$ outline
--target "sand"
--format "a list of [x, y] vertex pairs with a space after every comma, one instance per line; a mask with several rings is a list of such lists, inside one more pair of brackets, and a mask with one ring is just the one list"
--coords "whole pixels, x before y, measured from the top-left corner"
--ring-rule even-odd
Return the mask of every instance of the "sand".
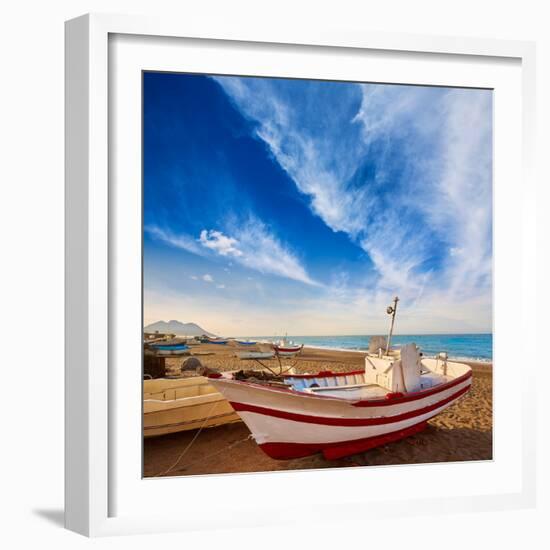
[[[250, 437], [250, 433], [244, 423], [236, 423], [202, 430], [177, 465], [167, 474], [172, 476], [267, 471], [316, 469], [340, 467], [386, 465], [485, 460], [492, 460], [492, 364], [468, 362], [473, 370], [472, 390], [456, 403], [431, 420], [424, 431], [416, 435], [394, 443], [342, 459], [331, 461], [324, 459], [321, 454], [293, 460], [274, 460], [264, 454]], [[196, 435], [196, 430], [144, 439], [144, 477], [162, 475], [170, 468]], [[294, 364], [297, 372], [317, 372], [325, 370], [340, 372], [362, 369], [364, 364], [364, 354], [359, 353], [319, 350], [308, 348], [295, 360], [285, 360], [285, 364]], [[192, 348], [192, 352], [212, 351], [213, 355], [199, 356], [205, 366], [222, 370], [240, 369], [253, 363], [235, 358], [236, 351], [252, 351], [231, 346], [201, 345]], [[173, 375], [180, 375], [179, 369], [183, 359], [167, 359], [167, 365]], [[273, 360], [268, 363], [276, 366], [277, 362]], [[183, 373], [187, 377], [193, 373]]]

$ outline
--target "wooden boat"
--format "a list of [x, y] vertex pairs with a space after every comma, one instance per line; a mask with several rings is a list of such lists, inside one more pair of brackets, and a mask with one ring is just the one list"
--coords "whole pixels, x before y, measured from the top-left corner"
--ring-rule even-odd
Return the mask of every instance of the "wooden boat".
[[242, 421], [223, 395], [214, 388], [206, 377], [198, 376], [184, 379], [162, 379], [144, 380], [143, 385], [143, 405], [144, 419], [143, 428], [145, 437], [161, 435], [206, 427], [210, 427]]
[[223, 395], [218, 392], [209, 382], [207, 378], [201, 376], [182, 379], [162, 379], [144, 380], [143, 385], [143, 409], [144, 415], [143, 428], [145, 437], [161, 435], [189, 430], [217, 426], [242, 421]]
[[283, 345], [273, 344], [274, 352], [278, 355], [282, 357], [288, 357], [296, 355], [302, 351], [304, 345]]
[[228, 342], [228, 340], [218, 339], [210, 339], [208, 342], [208, 343], [213, 344], [226, 345]]
[[471, 368], [467, 365], [448, 361], [445, 356], [435, 359], [423, 358], [414, 343], [401, 348], [401, 357], [366, 355], [364, 370], [340, 374], [327, 372], [317, 374], [285, 376], [272, 385], [267, 381], [254, 381], [231, 379], [220, 375], [209, 382], [223, 394], [248, 427], [260, 448], [271, 457], [277, 459], [291, 459], [321, 452], [330, 460], [360, 452], [415, 434], [426, 426], [427, 421], [451, 405], [470, 390], [472, 378]]
[[255, 341], [242, 341], [236, 340], [237, 344], [245, 346], [250, 346], [255, 345], [258, 343]]

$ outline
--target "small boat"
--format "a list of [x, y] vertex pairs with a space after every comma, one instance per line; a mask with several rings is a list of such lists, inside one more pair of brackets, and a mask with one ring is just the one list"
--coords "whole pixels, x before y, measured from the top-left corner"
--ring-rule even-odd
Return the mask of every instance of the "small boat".
[[143, 399], [144, 415], [143, 428], [145, 437], [161, 435], [206, 427], [217, 426], [228, 423], [239, 422], [240, 418], [222, 394], [215, 389], [207, 378], [201, 376], [182, 379], [162, 379], [144, 380], [143, 385]]
[[245, 346], [250, 346], [255, 345], [258, 343], [255, 341], [242, 341], [236, 340], [237, 344]]
[[277, 342], [272, 342], [271, 345], [274, 351], [278, 356], [283, 357], [292, 357], [301, 352], [303, 348], [303, 344], [301, 345], [298, 344], [289, 339], [286, 336]]
[[210, 339], [208, 343], [213, 344], [226, 345], [228, 342], [228, 340], [216, 339], [217, 340]]
[[303, 348], [303, 344], [301, 345], [281, 345], [273, 344], [274, 352], [278, 355], [282, 357], [288, 357], [293, 356], [301, 352]]
[[188, 352], [190, 348], [185, 344], [181, 343], [171, 344], [162, 344], [152, 344], [151, 348], [155, 350], [158, 355], [177, 355], [184, 354]]
[[275, 357], [275, 352], [240, 352], [236, 354], [238, 358], [243, 359], [270, 359], [274, 357]]

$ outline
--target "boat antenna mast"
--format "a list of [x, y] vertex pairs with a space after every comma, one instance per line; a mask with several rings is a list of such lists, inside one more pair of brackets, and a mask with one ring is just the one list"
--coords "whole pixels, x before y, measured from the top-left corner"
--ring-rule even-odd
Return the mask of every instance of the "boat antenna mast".
[[388, 356], [391, 345], [391, 340], [393, 333], [394, 324], [397, 306], [399, 299], [396, 295], [393, 301], [393, 305], [388, 306], [386, 311], [391, 317], [391, 322], [390, 329], [387, 342], [386, 351], [385, 355]]

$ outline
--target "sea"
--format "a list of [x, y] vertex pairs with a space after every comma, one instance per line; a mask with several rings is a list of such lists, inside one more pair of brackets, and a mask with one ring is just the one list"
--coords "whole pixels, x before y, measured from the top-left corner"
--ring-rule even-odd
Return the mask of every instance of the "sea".
[[[491, 332], [482, 334], [448, 334], [392, 335], [392, 348], [398, 348], [406, 343], [414, 342], [425, 356], [433, 356], [440, 352], [446, 352], [450, 358], [486, 362], [492, 362], [493, 338]], [[310, 347], [335, 349], [356, 350], [368, 350], [370, 335], [330, 336], [310, 336], [288, 335], [288, 339], [299, 344], [303, 344]], [[259, 340], [278, 340], [280, 337], [255, 337]]]

